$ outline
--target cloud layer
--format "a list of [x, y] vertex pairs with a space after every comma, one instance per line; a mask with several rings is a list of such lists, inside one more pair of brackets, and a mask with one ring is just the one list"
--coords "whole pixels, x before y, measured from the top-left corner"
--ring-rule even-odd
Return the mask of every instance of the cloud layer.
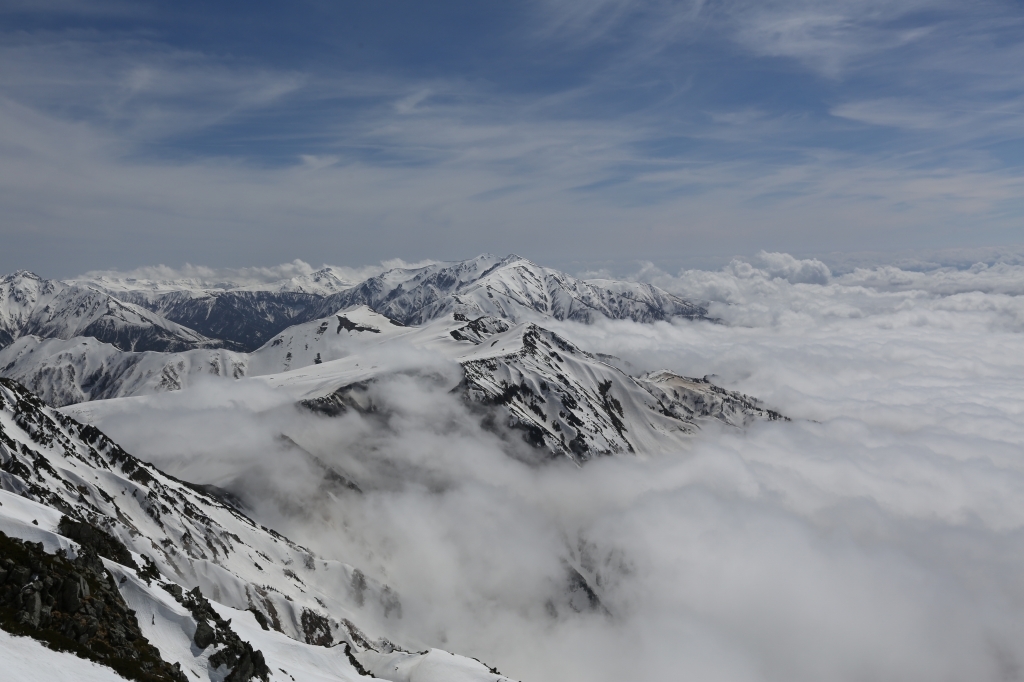
[[400, 259], [388, 259], [379, 264], [354, 268], [350, 267], [323, 265], [317, 268], [299, 258], [289, 263], [263, 267], [217, 268], [187, 264], [180, 267], [161, 265], [140, 267], [129, 270], [95, 270], [79, 275], [77, 279], [94, 280], [102, 279], [113, 280], [131, 280], [148, 282], [157, 287], [181, 283], [185, 286], [199, 286], [205, 288], [227, 288], [266, 285], [303, 277], [328, 267], [340, 280], [354, 284], [393, 268], [413, 268], [427, 265], [436, 261], [421, 261], [413, 264]]
[[[420, 371], [395, 376], [370, 388], [379, 413], [328, 419], [303, 414], [273, 392], [241, 383], [212, 383], [187, 392], [116, 403], [100, 411], [100, 426], [131, 451], [189, 480], [227, 485], [246, 496], [258, 517], [325, 554], [350, 561], [394, 587], [403, 597], [403, 617], [396, 636], [477, 656], [522, 680], [998, 680], [1019, 678], [1024, 662], [1024, 577], [1024, 459], [1024, 357], [1019, 351], [1024, 324], [1024, 266], [1002, 263], [916, 272], [887, 266], [834, 274], [821, 262], [765, 253], [716, 271], [683, 271], [673, 276], [649, 267], [636, 276], [696, 298], [710, 299], [722, 323], [558, 325], [558, 331], [588, 349], [616, 354], [640, 369], [670, 368], [758, 396], [794, 421], [760, 424], [744, 432], [707, 427], [685, 453], [600, 459], [582, 467], [528, 465], [518, 438], [502, 439], [444, 390], [459, 369], [419, 356]], [[565, 598], [567, 563], [587, 575], [606, 610], [575, 612]], [[360, 484], [362, 495], [324, 485], [324, 464]]]

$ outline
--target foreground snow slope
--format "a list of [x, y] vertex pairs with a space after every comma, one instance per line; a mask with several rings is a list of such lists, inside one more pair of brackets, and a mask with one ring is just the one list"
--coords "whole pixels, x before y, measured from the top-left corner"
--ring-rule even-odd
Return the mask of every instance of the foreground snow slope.
[[32, 638], [12, 635], [0, 629], [0, 660], [3, 666], [5, 679], [14, 682], [33, 680], [40, 682], [123, 682], [125, 679], [111, 669], [77, 657], [71, 653], [54, 651]]
[[[167, 662], [179, 663], [191, 678], [220, 681], [228, 670], [210, 661], [217, 648], [198, 647], [196, 615], [160, 585], [198, 586], [243, 640], [262, 652], [272, 670], [271, 680], [361, 679], [361, 656], [385, 679], [431, 682], [438, 679], [493, 680], [501, 678], [474, 661], [446, 654], [404, 652], [386, 639], [365, 634], [386, 629], [389, 616], [401, 608], [396, 594], [350, 566], [322, 559], [284, 537], [259, 526], [227, 504], [130, 456], [93, 427], [84, 426], [52, 410], [15, 382], [0, 381], [0, 532], [41, 544], [46, 552], [64, 551], [75, 557], [78, 544], [61, 535], [58, 527], [63, 516], [88, 523], [112, 535], [129, 549], [138, 565], [154, 564], [161, 577], [145, 581], [134, 569], [103, 559], [123, 597], [137, 614], [139, 626]], [[23, 641], [5, 638], [14, 659], [28, 649]], [[381, 665], [382, 656], [401, 659], [401, 665]]]
[[[336, 562], [320, 562], [307, 550], [258, 525], [227, 504], [198, 489], [171, 478], [125, 452], [95, 428], [82, 425], [48, 407], [14, 382], [0, 379], [0, 451], [3, 487], [72, 516], [101, 526], [130, 549], [153, 560], [160, 571], [189, 587], [200, 586], [208, 596], [239, 608], [257, 608], [289, 635], [303, 640], [302, 617], [306, 611], [320, 613], [328, 606], [336, 618], [354, 618], [382, 622], [395, 597], [368, 580], [360, 601], [349, 587], [356, 569]], [[336, 632], [341, 626], [337, 620], [332, 625]]]

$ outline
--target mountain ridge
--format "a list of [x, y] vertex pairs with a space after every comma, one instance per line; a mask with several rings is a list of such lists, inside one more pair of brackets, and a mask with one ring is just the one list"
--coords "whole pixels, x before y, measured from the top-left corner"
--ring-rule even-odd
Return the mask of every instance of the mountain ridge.
[[123, 350], [149, 350], [170, 351], [224, 346], [223, 342], [210, 338], [137, 305], [120, 300], [96, 288], [44, 279], [27, 271], [19, 271], [0, 278], [0, 330], [7, 345], [22, 336], [29, 335], [66, 340], [80, 336], [89, 336], [111, 344]]
[[707, 308], [647, 284], [603, 279], [583, 280], [534, 263], [515, 254], [503, 257], [484, 254], [467, 260], [435, 263], [423, 266], [391, 268], [356, 283], [343, 278], [331, 267], [277, 282], [218, 287], [205, 286], [200, 280], [173, 280], [165, 282], [105, 276], [73, 280], [77, 284], [101, 290], [118, 299], [146, 309], [239, 350], [253, 351], [286, 327], [327, 316], [355, 305], [364, 305], [405, 325], [419, 325], [457, 312], [467, 317], [496, 316], [515, 321], [538, 317], [591, 323], [603, 318], [651, 322], [675, 318], [706, 319]]

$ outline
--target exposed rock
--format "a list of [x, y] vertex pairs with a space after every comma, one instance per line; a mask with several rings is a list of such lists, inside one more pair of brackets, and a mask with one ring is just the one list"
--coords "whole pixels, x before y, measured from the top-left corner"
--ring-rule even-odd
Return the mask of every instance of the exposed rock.
[[262, 653], [240, 638], [230, 626], [230, 621], [222, 619], [198, 587], [186, 593], [178, 584], [160, 585], [191, 613], [197, 624], [197, 628], [193, 638], [198, 648], [205, 649], [213, 644], [224, 645], [208, 659], [210, 664], [216, 667], [223, 665], [231, 670], [225, 678], [225, 682], [246, 682], [256, 677], [268, 682], [270, 673]]
[[213, 643], [216, 637], [216, 631], [206, 620], [202, 620], [197, 623], [197, 627], [193, 639], [196, 645], [201, 649], [205, 649]]
[[84, 544], [74, 562], [59, 553], [55, 555], [46, 553], [41, 544], [23, 541], [0, 533], [0, 627], [13, 634], [34, 637], [56, 651], [66, 651], [109, 667], [125, 678], [142, 682], [172, 681], [185, 682], [185, 677], [177, 667], [166, 662], [142, 634], [133, 611], [127, 606], [94, 550]]

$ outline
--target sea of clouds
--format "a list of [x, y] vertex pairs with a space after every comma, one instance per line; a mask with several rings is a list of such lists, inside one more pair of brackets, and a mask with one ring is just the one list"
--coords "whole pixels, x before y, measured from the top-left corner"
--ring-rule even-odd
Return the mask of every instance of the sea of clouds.
[[[709, 303], [717, 322], [546, 324], [589, 351], [614, 354], [640, 371], [666, 368], [756, 396], [793, 420], [757, 424], [743, 431], [708, 424], [687, 451], [601, 458], [578, 468], [568, 462], [532, 465], [518, 441], [487, 430], [446, 388], [460, 368], [438, 360], [370, 387], [380, 413], [327, 419], [299, 411], [284, 397], [255, 382], [218, 382], [97, 412], [98, 425], [129, 450], [186, 480], [223, 485], [242, 495], [256, 517], [325, 555], [348, 561], [392, 586], [402, 595], [403, 615], [394, 638], [475, 656], [524, 681], [615, 680], [841, 681], [846, 680], [1010, 680], [1024, 677], [1024, 267], [996, 259], [966, 267], [855, 267], [837, 275], [821, 261], [765, 253], [714, 271], [686, 270], [673, 275], [647, 265], [634, 277]], [[604, 607], [577, 613], [565, 599], [567, 563], [588, 575]], [[324, 464], [359, 483], [361, 494], [324, 487]]]
[[180, 267], [172, 267], [164, 265], [145, 266], [129, 270], [96, 270], [87, 272], [70, 281], [115, 283], [121, 281], [131, 282], [135, 287], [144, 286], [158, 290], [175, 288], [179, 286], [226, 290], [245, 287], [256, 287], [272, 284], [283, 284], [290, 280], [307, 276], [324, 269], [329, 270], [342, 281], [355, 284], [393, 268], [417, 268], [437, 262], [432, 260], [409, 262], [397, 258], [383, 261], [379, 264], [357, 267], [323, 265], [318, 268], [300, 259], [274, 266], [258, 266], [231, 268], [213, 268], [206, 266], [187, 264]]

